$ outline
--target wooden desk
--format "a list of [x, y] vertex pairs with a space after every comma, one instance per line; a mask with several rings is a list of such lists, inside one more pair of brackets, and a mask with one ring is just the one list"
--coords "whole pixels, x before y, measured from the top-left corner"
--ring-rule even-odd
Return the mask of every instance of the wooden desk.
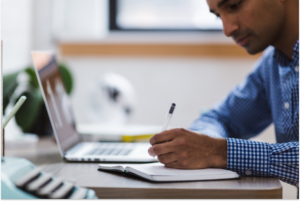
[[254, 177], [242, 177], [241, 179], [233, 180], [208, 181], [190, 182], [155, 183], [154, 183], [131, 176], [127, 176], [124, 174], [100, 171], [97, 170], [97, 164], [77, 163], [57, 163], [55, 164], [41, 166], [43, 171], [54, 174], [56, 177], [60, 177], [71, 182], [73, 182], [77, 185], [87, 187], [95, 190], [98, 197], [101, 198], [122, 198], [126, 199], [137, 198], [164, 199], [162, 198], [177, 199], [175, 198], [186, 199], [194, 198], [201, 199], [207, 199], [211, 198], [216, 199], [233, 198], [237, 198], [241, 199], [246, 198], [254, 199], [259, 198], [266, 198], [270, 199], [278, 198], [282, 198], [282, 188], [279, 180], [274, 178]]
[[[172, 199], [189, 199], [193, 198], [202, 199], [207, 199], [211, 198], [216, 199], [225, 199], [234, 198], [245, 199], [268, 198], [266, 199], [282, 198], [282, 187], [278, 179], [273, 178], [255, 177], [242, 177], [241, 179], [233, 180], [206, 181], [190, 182], [155, 183], [147, 181], [128, 175], [117, 173], [97, 171], [98, 163], [67, 163], [62, 161], [57, 151], [54, 149], [46, 148], [45, 145], [55, 145], [53, 142], [41, 141], [34, 153], [35, 153], [32, 157], [29, 152], [21, 157], [29, 158], [29, 160], [41, 167], [43, 171], [53, 174], [55, 176], [74, 183], [79, 186], [90, 188], [94, 190], [99, 198], [121, 198], [125, 199], [140, 198], [161, 199], [165, 198]], [[15, 152], [6, 151], [8, 156], [17, 156]], [[48, 149], [49, 155], [44, 150]], [[39, 149], [43, 149], [44, 151], [39, 151]]]

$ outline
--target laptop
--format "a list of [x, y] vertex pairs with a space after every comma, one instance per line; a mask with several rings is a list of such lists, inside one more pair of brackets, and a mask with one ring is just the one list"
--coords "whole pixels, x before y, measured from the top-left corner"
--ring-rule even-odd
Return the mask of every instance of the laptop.
[[109, 162], [154, 162], [159, 161], [155, 158], [151, 157], [148, 153], [149, 143], [145, 143], [139, 142], [140, 143], [105, 142], [83, 142], [81, 137], [76, 130], [74, 116], [72, 111], [70, 98], [66, 92], [63, 83], [56, 59], [54, 54], [50, 52], [32, 52], [32, 55], [36, 73], [50, 120], [60, 153], [64, 160], [69, 161], [82, 161], [91, 162], [102, 161]]

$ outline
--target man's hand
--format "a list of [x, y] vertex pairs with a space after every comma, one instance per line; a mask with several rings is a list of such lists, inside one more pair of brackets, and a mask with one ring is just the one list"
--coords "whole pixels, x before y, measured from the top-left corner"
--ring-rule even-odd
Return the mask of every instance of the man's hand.
[[155, 135], [150, 139], [151, 146], [148, 151], [149, 155], [153, 156], [157, 156], [159, 161], [167, 166], [165, 167], [184, 169], [198, 169], [214, 167], [219, 168], [227, 168], [227, 143], [226, 139], [218, 138], [213, 138], [203, 134], [198, 134], [194, 132], [181, 128], [179, 129], [173, 129], [161, 132]]

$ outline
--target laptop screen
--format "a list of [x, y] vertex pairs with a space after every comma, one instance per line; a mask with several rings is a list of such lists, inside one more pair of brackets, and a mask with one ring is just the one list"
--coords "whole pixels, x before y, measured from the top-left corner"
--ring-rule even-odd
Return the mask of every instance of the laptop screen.
[[35, 67], [36, 72], [39, 82], [42, 93], [55, 136], [62, 156], [66, 151], [80, 141], [79, 135], [76, 131], [75, 126], [74, 116], [72, 112], [71, 104], [70, 99], [68, 95], [65, 90], [57, 63], [55, 57], [52, 53], [48, 52], [33, 52], [32, 55]]

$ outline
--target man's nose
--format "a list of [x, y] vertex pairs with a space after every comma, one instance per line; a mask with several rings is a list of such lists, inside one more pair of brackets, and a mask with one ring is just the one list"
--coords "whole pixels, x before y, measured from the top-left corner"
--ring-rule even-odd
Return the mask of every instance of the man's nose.
[[229, 18], [224, 18], [223, 16], [222, 20], [223, 24], [223, 30], [224, 34], [228, 37], [232, 37], [234, 34], [239, 28], [239, 26], [237, 22], [236, 21]]

